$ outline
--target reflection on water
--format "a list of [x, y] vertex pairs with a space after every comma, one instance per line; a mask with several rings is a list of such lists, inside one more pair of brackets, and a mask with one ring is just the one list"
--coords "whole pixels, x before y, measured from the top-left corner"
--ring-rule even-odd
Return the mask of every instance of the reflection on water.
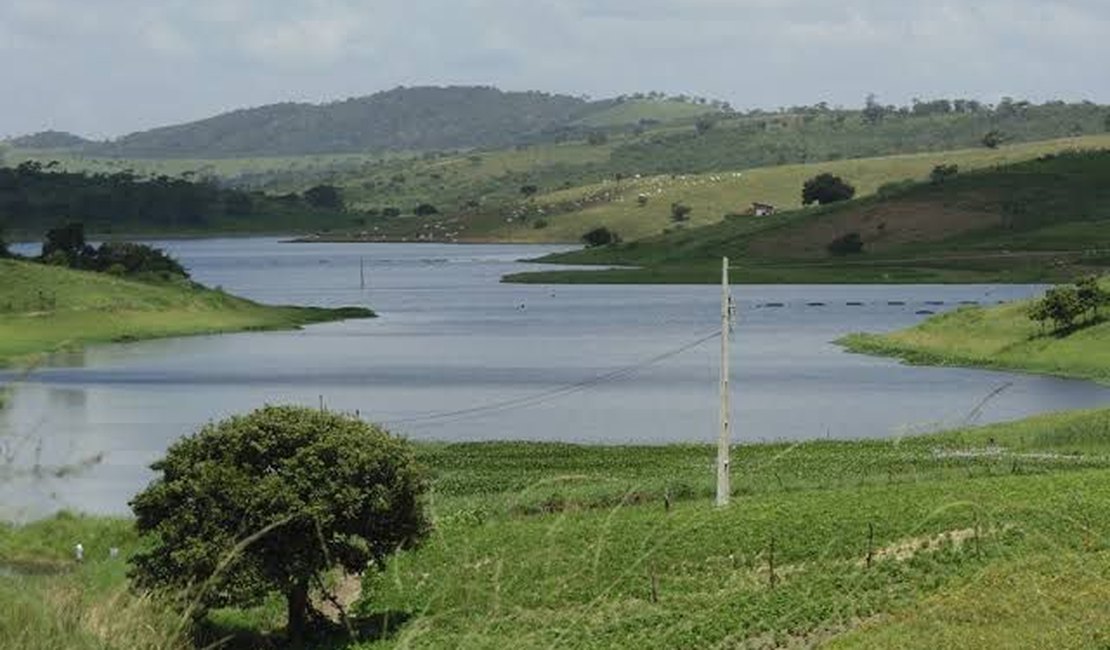
[[[84, 510], [118, 512], [151, 477], [146, 467], [175, 439], [209, 421], [270, 403], [289, 402], [357, 412], [416, 439], [467, 440], [510, 439], [653, 443], [714, 440], [717, 423], [717, 347], [714, 341], [668, 356], [713, 331], [719, 320], [719, 289], [711, 286], [545, 286], [500, 284], [500, 275], [522, 269], [514, 260], [552, 250], [544, 247], [377, 244], [292, 245], [254, 239], [165, 243], [189, 266], [197, 280], [266, 302], [326, 305], [367, 304], [382, 313], [380, 319], [316, 325], [303, 330], [189, 338], [95, 347], [40, 369], [19, 386], [5, 419], [11, 429], [34, 432], [43, 442], [42, 455], [56, 461], [104, 452], [103, 462], [75, 479], [21, 488], [2, 500], [38, 508], [66, 505]], [[924, 319], [918, 311], [941, 311], [972, 303], [992, 304], [1035, 294], [1037, 286], [739, 286], [734, 289], [740, 317], [732, 348], [735, 435], [739, 441], [893, 436], [960, 424], [984, 397], [1003, 384], [1013, 384], [983, 406], [976, 420], [984, 422], [1016, 418], [1042, 411], [1096, 406], [1110, 401], [1110, 389], [1092, 383], [964, 369], [907, 367], [890, 360], [847, 354], [829, 342], [846, 332], [889, 330]], [[367, 291], [359, 290], [360, 265], [366, 269]]]

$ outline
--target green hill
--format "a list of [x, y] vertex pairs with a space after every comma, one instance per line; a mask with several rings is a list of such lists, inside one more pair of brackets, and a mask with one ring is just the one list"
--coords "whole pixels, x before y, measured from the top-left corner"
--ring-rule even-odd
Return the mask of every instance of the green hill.
[[92, 343], [247, 330], [291, 328], [315, 322], [371, 316], [370, 310], [360, 308], [328, 309], [262, 305], [186, 281], [154, 284], [123, 279], [108, 275], [14, 260], [0, 260], [0, 365], [17, 361], [31, 355], [75, 347]]
[[129, 134], [110, 142], [94, 143], [70, 135], [51, 132], [16, 139], [9, 143], [17, 148], [36, 149], [69, 148], [84, 155], [142, 159], [250, 157], [509, 147], [518, 144], [550, 140], [600, 127], [616, 127], [642, 120], [669, 121], [718, 109], [678, 100], [587, 100], [571, 96], [536, 92], [504, 92], [492, 87], [446, 87], [401, 87], [371, 95], [323, 104], [283, 103], [237, 110], [198, 121]]
[[[517, 276], [518, 280], [716, 282], [720, 256], [729, 256], [737, 267], [737, 282], [788, 281], [825, 282], [852, 281], [1021, 281], [1065, 278], [1110, 266], [1110, 150], [1045, 154], [1034, 160], [959, 174], [940, 183], [922, 182], [893, 186], [869, 197], [823, 207], [796, 210], [768, 217], [741, 215], [701, 228], [679, 229], [666, 234], [624, 244], [554, 256], [548, 260], [563, 263], [634, 265], [645, 269], [588, 274], [565, 273]], [[863, 253], [840, 256], [830, 253], [827, 246], [837, 237], [856, 232], [863, 242]]]

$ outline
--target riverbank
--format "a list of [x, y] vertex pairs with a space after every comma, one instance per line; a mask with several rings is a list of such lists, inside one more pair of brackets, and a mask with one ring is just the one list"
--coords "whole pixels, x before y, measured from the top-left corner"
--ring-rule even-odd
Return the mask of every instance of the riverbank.
[[[914, 327], [886, 334], [855, 333], [837, 341], [852, 352], [897, 357], [909, 363], [925, 365], [952, 365], [1002, 369], [1088, 379], [1110, 384], [1110, 320], [1105, 319], [1064, 334], [1053, 333], [1029, 318], [1030, 300], [990, 308], [968, 307], [932, 317]], [[1103, 287], [1110, 288], [1110, 277], [1102, 281]]]
[[[362, 642], [343, 641], [343, 634], [318, 647], [378, 648], [403, 647], [763, 647], [828, 643], [832, 647], [1088, 647], [1104, 633], [1110, 598], [1106, 541], [1110, 535], [1110, 410], [1047, 415], [1013, 423], [891, 441], [823, 442], [742, 446], [733, 450], [734, 501], [727, 509], [712, 507], [714, 449], [710, 446], [610, 447], [518, 443], [417, 445], [419, 457], [432, 471], [435, 532], [425, 547], [394, 556], [385, 572], [367, 575], [354, 622], [365, 631]], [[0, 599], [8, 615], [0, 622], [0, 645], [15, 647], [195, 647], [175, 626], [176, 617], [155, 600], [126, 591], [125, 558], [137, 545], [128, 520], [65, 515], [21, 527], [0, 527], [0, 564], [40, 567], [0, 580]], [[214, 611], [206, 634], [234, 639], [231, 647], [280, 646], [283, 605], [275, 600], [255, 609]], [[78, 541], [85, 546], [86, 562], [74, 564], [71, 550]]]
[[312, 323], [374, 316], [372, 311], [361, 306], [337, 309], [263, 305], [188, 281], [142, 282], [112, 276], [12, 260], [0, 260], [0, 366], [28, 361], [35, 355], [77, 348], [90, 344], [179, 336], [243, 331], [294, 328]]

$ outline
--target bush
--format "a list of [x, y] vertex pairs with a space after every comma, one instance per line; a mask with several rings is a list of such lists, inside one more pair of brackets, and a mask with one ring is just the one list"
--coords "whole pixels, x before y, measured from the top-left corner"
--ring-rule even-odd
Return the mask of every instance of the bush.
[[995, 149], [1003, 143], [1004, 137], [1000, 131], [996, 130], [992, 130], [983, 135], [981, 141], [982, 145], [991, 149]]
[[420, 203], [414, 210], [414, 214], [421, 217], [426, 216], [438, 215], [439, 211], [435, 206], [428, 203]]
[[321, 209], [342, 210], [344, 206], [344, 201], [341, 192], [337, 187], [330, 185], [318, 185], [305, 191], [303, 195], [305, 200], [310, 206]]
[[548, 226], [548, 222], [544, 219], [541, 218], [533, 222], [533, 229], [543, 229]]
[[95, 271], [110, 272], [115, 268], [118, 275], [155, 275], [163, 277], [174, 276], [188, 278], [189, 274], [178, 261], [160, 249], [144, 244], [128, 242], [106, 242], [96, 249], [91, 266]]
[[598, 227], [586, 233], [581, 237], [581, 241], [589, 248], [602, 246], [606, 246], [619, 243], [621, 241], [619, 235], [605, 227]]
[[671, 219], [675, 222], [682, 222], [687, 221], [692, 210], [692, 208], [680, 202], [676, 202], [671, 204]]
[[958, 174], [958, 166], [954, 164], [939, 164], [934, 167], [930, 173], [930, 182], [936, 185], [943, 183], [947, 179], [954, 177]]
[[836, 238], [827, 245], [827, 249], [831, 254], [841, 256], [845, 255], [862, 253], [864, 244], [860, 235], [858, 232], [850, 232]]
[[401, 210], [395, 207], [386, 207], [381, 210], [381, 216], [388, 218], [392, 218], [397, 217], [401, 215]]
[[855, 188], [839, 177], [828, 173], [822, 173], [806, 181], [803, 186], [802, 193], [803, 206], [815, 203], [822, 205], [851, 199], [855, 193]]
[[149, 487], [130, 501], [146, 546], [132, 557], [130, 574], [139, 588], [180, 590], [203, 611], [210, 607], [255, 605], [274, 592], [286, 597], [289, 637], [301, 638], [311, 609], [309, 595], [312, 582], [321, 587], [321, 574], [337, 566], [353, 574], [382, 564], [396, 549], [414, 546], [426, 536], [430, 527], [421, 501], [427, 485], [408, 444], [377, 427], [349, 417], [305, 408], [272, 406], [210, 425], [172, 445], [164, 458], [151, 466], [159, 474]]

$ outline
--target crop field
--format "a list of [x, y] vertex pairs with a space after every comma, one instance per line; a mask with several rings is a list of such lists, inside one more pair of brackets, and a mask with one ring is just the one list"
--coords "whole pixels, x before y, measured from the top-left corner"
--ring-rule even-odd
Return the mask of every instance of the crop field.
[[[422, 548], [397, 554], [384, 571], [362, 579], [362, 597], [354, 606], [355, 640], [338, 631], [323, 647], [369, 648], [618, 647], [790, 647], [828, 643], [832, 647], [965, 647], [1089, 647], [1108, 640], [1106, 564], [1110, 525], [1110, 410], [1048, 415], [1014, 423], [892, 440], [743, 445], [733, 448], [734, 503], [720, 510], [711, 506], [714, 449], [707, 446], [605, 447], [519, 443], [418, 445], [419, 456], [432, 472], [435, 534]], [[67, 516], [0, 530], [0, 565], [24, 567], [0, 594], [19, 614], [0, 623], [0, 641], [64, 638], [70, 647], [125, 646], [140, 630], [163, 643], [136, 647], [190, 647], [187, 638], [172, 635], [173, 616], [155, 601], [124, 591], [124, 558], [136, 542], [126, 521]], [[210, 638], [229, 638], [232, 648], [274, 647], [283, 609], [278, 601], [251, 610], [217, 610], [204, 628]], [[67, 558], [75, 538], [85, 539], [91, 561], [74, 569]], [[124, 549], [119, 559], [106, 554], [112, 545]], [[67, 603], [60, 614], [46, 603]]]

